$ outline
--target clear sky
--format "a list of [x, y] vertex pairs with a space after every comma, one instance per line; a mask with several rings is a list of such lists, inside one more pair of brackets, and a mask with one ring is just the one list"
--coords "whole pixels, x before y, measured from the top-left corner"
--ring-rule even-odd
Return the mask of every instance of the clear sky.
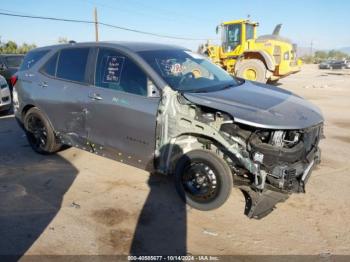
[[[281, 35], [288, 37], [300, 46], [309, 47], [312, 40], [316, 49], [329, 49], [350, 46], [350, 1], [346, 0], [262, 0], [239, 1], [233, 0], [180, 0], [174, 1], [156, 0], [28, 0], [1, 0], [0, 12], [13, 11], [19, 14], [25, 14], [75, 19], [92, 20], [94, 5], [98, 10], [99, 21], [156, 33], [195, 38], [210, 38], [217, 39], [215, 32], [216, 25], [223, 21], [245, 18], [250, 14], [251, 19], [260, 23], [258, 34], [271, 33], [275, 25], [279, 23], [283, 24]], [[79, 41], [94, 41], [94, 25], [88, 25], [0, 16], [0, 35], [2, 41], [14, 40], [20, 43], [34, 43], [39, 46], [55, 44], [60, 36]], [[189, 41], [165, 39], [107, 28], [100, 26], [100, 40], [121, 40], [144, 41], [171, 43], [188, 47], [195, 50], [202, 41]]]

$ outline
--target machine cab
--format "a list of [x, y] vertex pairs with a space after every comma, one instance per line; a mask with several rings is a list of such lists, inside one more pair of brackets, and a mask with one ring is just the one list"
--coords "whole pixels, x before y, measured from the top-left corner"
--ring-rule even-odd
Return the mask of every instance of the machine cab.
[[245, 46], [247, 43], [249, 45], [249, 40], [256, 38], [256, 28], [259, 24], [248, 20], [232, 20], [234, 21], [225, 22], [217, 27], [217, 33], [221, 30], [222, 49], [223, 53], [231, 55], [238, 55], [242, 53], [244, 49], [249, 49], [249, 46], [246, 47]]

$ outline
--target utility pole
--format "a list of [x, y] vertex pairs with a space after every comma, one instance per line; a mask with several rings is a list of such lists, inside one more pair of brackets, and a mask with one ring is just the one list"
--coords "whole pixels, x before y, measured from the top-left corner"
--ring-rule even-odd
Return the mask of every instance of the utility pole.
[[310, 47], [310, 55], [312, 58], [313, 54], [313, 40], [311, 40]]
[[95, 39], [97, 43], [99, 41], [98, 28], [98, 18], [97, 13], [97, 9], [95, 6], [94, 11], [94, 15], [95, 31]]

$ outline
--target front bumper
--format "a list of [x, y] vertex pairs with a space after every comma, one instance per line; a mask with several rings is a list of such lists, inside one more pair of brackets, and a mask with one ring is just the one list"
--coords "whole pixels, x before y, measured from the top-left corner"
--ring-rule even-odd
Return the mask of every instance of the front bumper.
[[281, 151], [274, 151], [270, 146], [256, 144], [252, 149], [263, 153], [264, 157], [259, 168], [266, 174], [266, 180], [262, 189], [254, 183], [250, 183], [241, 178], [235, 177], [234, 183], [240, 188], [244, 195], [246, 200], [245, 214], [250, 218], [260, 219], [268, 214], [274, 209], [276, 204], [284, 201], [293, 193], [305, 193], [305, 187], [311, 175], [313, 170], [321, 161], [321, 151], [318, 145], [321, 138], [323, 138], [323, 124], [310, 128], [304, 131], [302, 144], [294, 147], [294, 149]]
[[273, 170], [272, 174], [268, 175], [267, 179], [270, 185], [280, 191], [288, 194], [291, 193], [305, 193], [305, 186], [312, 173], [313, 169], [320, 163], [321, 159], [321, 150], [317, 147], [309, 152], [305, 160], [294, 163], [290, 165], [283, 165], [275, 166]]
[[321, 151], [318, 149], [312, 156], [309, 163], [296, 163], [296, 165], [289, 167], [289, 170], [293, 170], [295, 166], [304, 164], [305, 167], [299, 175], [293, 175], [289, 174], [284, 177], [281, 181], [280, 179], [274, 186], [271, 182], [265, 186], [264, 190], [260, 191], [248, 185], [242, 181], [237, 180], [233, 182], [235, 183], [242, 192], [245, 198], [246, 203], [244, 212], [247, 217], [256, 219], [260, 219], [266, 216], [272, 212], [275, 208], [276, 204], [282, 202], [286, 201], [291, 193], [305, 193], [305, 186], [307, 182], [311, 175], [312, 171], [315, 167], [320, 161]]

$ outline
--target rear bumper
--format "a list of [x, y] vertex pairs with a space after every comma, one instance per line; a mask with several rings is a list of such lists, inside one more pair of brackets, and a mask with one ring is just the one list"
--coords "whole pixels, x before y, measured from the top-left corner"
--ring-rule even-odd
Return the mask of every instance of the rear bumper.
[[274, 74], [274, 77], [277, 78], [283, 78], [288, 76], [292, 74], [298, 73], [301, 69], [301, 65], [297, 65], [298, 64], [294, 65], [289, 65], [287, 69], [285, 67], [284, 70], [280, 70], [283, 68], [277, 67], [277, 68]]
[[11, 104], [4, 105], [0, 104], [0, 112], [8, 110], [11, 108]]

